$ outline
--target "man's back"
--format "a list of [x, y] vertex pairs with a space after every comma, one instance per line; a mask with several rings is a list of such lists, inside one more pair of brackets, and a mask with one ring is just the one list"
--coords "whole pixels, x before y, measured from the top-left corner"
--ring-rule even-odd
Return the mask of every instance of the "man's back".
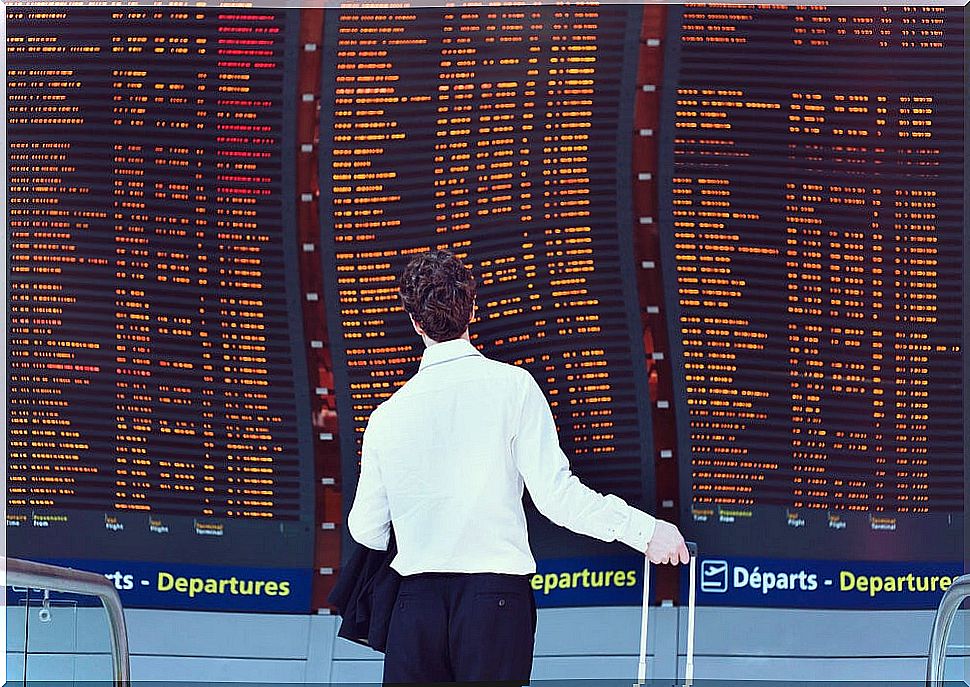
[[538, 510], [549, 519], [576, 532], [608, 541], [619, 540], [642, 552], [654, 531], [654, 519], [612, 495], [602, 495], [583, 485], [572, 473], [559, 444], [553, 417], [541, 390], [527, 371], [484, 358], [466, 339], [457, 339], [427, 347], [418, 374], [373, 413], [364, 438], [360, 482], [348, 525], [355, 540], [373, 548], [385, 547], [389, 522], [393, 520], [399, 552], [392, 565], [402, 575], [436, 572], [484, 572], [523, 575], [535, 572], [522, 503], [523, 486], [527, 487]]
[[426, 572], [499, 572], [527, 575], [536, 569], [529, 549], [522, 502], [523, 482], [515, 463], [512, 446], [524, 399], [524, 384], [531, 382], [526, 371], [483, 357], [469, 342], [459, 339], [435, 345], [428, 349], [419, 372], [372, 415], [365, 439], [369, 453], [376, 456], [386, 493], [399, 551], [393, 567], [404, 575]]

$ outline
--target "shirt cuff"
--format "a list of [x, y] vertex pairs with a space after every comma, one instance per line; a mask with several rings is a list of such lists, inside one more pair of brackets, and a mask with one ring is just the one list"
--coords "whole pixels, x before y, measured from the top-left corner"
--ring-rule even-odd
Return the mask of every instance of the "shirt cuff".
[[654, 517], [635, 508], [629, 506], [629, 515], [625, 524], [618, 534], [617, 540], [629, 546], [642, 554], [646, 553], [647, 546], [655, 531], [656, 521]]

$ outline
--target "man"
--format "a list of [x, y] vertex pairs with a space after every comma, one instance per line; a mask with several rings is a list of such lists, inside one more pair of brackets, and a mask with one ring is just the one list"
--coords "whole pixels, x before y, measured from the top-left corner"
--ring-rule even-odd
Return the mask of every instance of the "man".
[[448, 251], [433, 251], [412, 258], [401, 279], [400, 294], [414, 329], [427, 345], [417, 374], [372, 413], [363, 440], [360, 477], [348, 524], [352, 538], [368, 548], [385, 550], [392, 522], [398, 551], [391, 565], [403, 578], [389, 627], [384, 668], [384, 683], [506, 681], [521, 685], [530, 679], [535, 626], [535, 604], [528, 578], [537, 570], [529, 545], [522, 499], [525, 486], [539, 511], [554, 522], [573, 531], [607, 541], [618, 540], [647, 555], [655, 563], [688, 563], [685, 541], [675, 526], [639, 511], [613, 495], [604, 496], [584, 486], [572, 473], [560, 447], [552, 413], [538, 385], [526, 370], [485, 358], [469, 341], [468, 325], [474, 314], [476, 287], [471, 271]]

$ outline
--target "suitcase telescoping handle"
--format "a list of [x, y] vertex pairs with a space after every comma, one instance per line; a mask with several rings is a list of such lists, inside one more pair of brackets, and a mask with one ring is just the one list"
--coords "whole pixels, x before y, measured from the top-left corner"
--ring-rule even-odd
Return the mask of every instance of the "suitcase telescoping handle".
[[687, 542], [687, 548], [690, 555], [689, 570], [688, 613], [686, 658], [685, 683], [687, 687], [692, 686], [694, 667], [693, 663], [694, 651], [695, 625], [696, 593], [697, 547], [696, 542]]
[[[689, 570], [687, 649], [685, 683], [688, 687], [692, 684], [693, 676], [694, 630], [696, 595], [696, 563], [698, 548], [696, 542], [685, 542], [690, 555]], [[638, 687], [646, 682], [646, 660], [647, 638], [650, 598], [650, 562], [648, 557], [644, 556], [643, 591], [641, 618], [641, 631], [639, 652], [638, 677], [634, 687]]]

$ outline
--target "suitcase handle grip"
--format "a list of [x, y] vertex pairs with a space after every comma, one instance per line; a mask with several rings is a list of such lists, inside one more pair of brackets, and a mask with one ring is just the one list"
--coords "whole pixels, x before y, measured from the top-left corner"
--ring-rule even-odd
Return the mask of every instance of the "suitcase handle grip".
[[685, 543], [691, 558], [696, 558], [698, 554], [698, 547], [696, 542], [686, 541]]

